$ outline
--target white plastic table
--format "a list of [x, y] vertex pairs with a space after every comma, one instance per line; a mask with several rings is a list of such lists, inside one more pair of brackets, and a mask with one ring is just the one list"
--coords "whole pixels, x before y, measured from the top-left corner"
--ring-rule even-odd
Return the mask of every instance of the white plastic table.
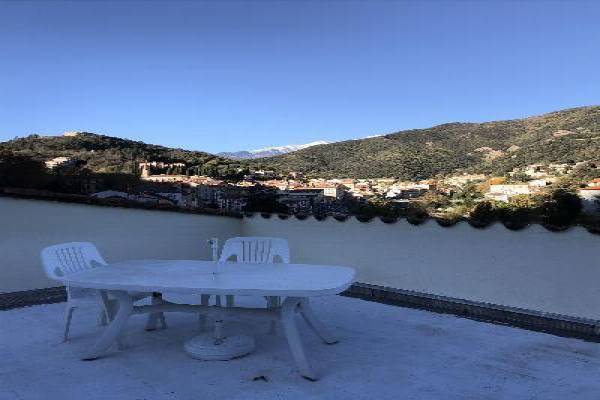
[[[330, 344], [338, 342], [328, 334], [313, 314], [308, 301], [309, 297], [334, 295], [346, 290], [354, 281], [355, 271], [349, 267], [294, 264], [254, 264], [231, 262], [218, 262], [187, 260], [141, 260], [113, 264], [68, 275], [63, 280], [67, 286], [105, 290], [118, 301], [118, 308], [112, 317], [112, 321], [89, 351], [82, 358], [88, 360], [97, 359], [118, 340], [128, 319], [132, 314], [149, 313], [154, 317], [165, 311], [183, 311], [202, 312], [207, 314], [241, 312], [265, 315], [269, 317], [279, 317], [293, 357], [302, 376], [312, 380], [317, 378], [306, 357], [295, 321], [296, 313], [300, 314], [323, 342]], [[236, 307], [218, 308], [206, 306], [175, 304], [161, 301], [151, 305], [134, 306], [130, 291], [216, 295], [249, 295], [286, 297], [280, 308], [272, 309], [252, 309]]]

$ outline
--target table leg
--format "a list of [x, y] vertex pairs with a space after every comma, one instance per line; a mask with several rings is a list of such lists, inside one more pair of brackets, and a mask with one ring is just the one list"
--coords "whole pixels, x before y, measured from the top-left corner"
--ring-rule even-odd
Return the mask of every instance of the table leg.
[[[267, 308], [270, 309], [279, 308], [281, 305], [281, 301], [280, 297], [274, 296], [265, 296], [265, 298], [267, 302]], [[270, 327], [268, 333], [270, 335], [276, 335], [277, 331], [277, 321], [275, 320], [271, 320], [270, 323]]]
[[295, 362], [301, 375], [306, 378], [313, 381], [317, 380], [316, 375], [312, 369], [306, 357], [299, 333], [296, 324], [296, 312], [302, 301], [302, 298], [287, 297], [283, 303], [281, 309], [281, 318], [283, 330]]
[[[107, 318], [107, 322], [112, 321], [117, 313], [119, 306], [117, 300], [113, 299], [109, 299], [106, 303], [106, 307], [105, 307]], [[122, 333], [117, 337], [118, 350], [124, 350], [128, 347], [125, 339]], [[109, 296], [105, 293], [107, 300]]]
[[92, 360], [100, 357], [102, 353], [109, 349], [111, 345], [118, 340], [122, 331], [125, 326], [127, 321], [133, 310], [133, 300], [127, 292], [123, 291], [110, 291], [110, 293], [118, 302], [118, 308], [110, 323], [104, 331], [101, 336], [87, 353], [84, 355], [83, 360]]
[[[203, 332], [206, 328], [206, 315], [203, 313], [199, 313], [198, 321], [199, 325], [199, 330]], [[210, 299], [210, 295], [201, 295], [200, 305], [207, 307], [209, 306]]]
[[299, 310], [300, 313], [306, 322], [309, 326], [324, 343], [329, 344], [335, 344], [339, 342], [339, 340], [332, 336], [327, 330], [324, 326], [315, 316], [309, 302], [309, 298], [303, 298], [300, 303]]
[[[164, 315], [161, 311], [157, 313], [151, 313], [148, 317], [145, 329], [147, 331], [152, 331], [157, 329], [157, 323], [160, 319], [162, 329], [166, 329], [166, 321]], [[162, 294], [155, 292], [152, 293], [151, 304], [154, 305], [163, 304]]]

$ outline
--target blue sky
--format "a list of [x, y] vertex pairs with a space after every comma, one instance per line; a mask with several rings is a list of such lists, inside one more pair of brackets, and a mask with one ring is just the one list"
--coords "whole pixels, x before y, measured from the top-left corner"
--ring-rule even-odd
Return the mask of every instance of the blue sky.
[[69, 130], [84, 130], [165, 145], [215, 152], [324, 140], [335, 141], [428, 126], [451, 121], [479, 121], [515, 118], [583, 105], [600, 104], [600, 1], [499, 1], [440, 1], [352, 2], [342, 1], [148, 2], [136, 1], [114, 2], [9, 2], [0, 2], [0, 141], [33, 133], [56, 134]]

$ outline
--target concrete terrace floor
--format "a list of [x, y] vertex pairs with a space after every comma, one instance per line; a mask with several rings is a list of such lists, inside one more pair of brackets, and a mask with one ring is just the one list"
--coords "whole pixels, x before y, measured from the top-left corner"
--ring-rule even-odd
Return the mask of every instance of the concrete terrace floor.
[[[66, 399], [162, 400], [167, 399], [535, 399], [600, 399], [600, 344], [586, 342], [438, 314], [340, 297], [331, 297], [313, 300], [317, 314], [337, 333], [342, 342], [331, 346], [324, 345], [300, 322], [308, 355], [321, 378], [319, 382], [310, 382], [297, 375], [284, 337], [267, 335], [268, 325], [247, 319], [230, 320], [227, 330], [237, 332], [255, 332], [258, 351], [246, 357], [228, 362], [204, 362], [191, 359], [182, 350], [183, 341], [197, 333], [197, 317], [192, 314], [171, 313], [167, 315], [169, 329], [155, 332], [144, 332], [144, 316], [133, 316], [129, 321], [127, 337], [131, 347], [124, 351], [115, 350], [103, 358], [89, 362], [79, 361], [80, 353], [93, 343], [102, 328], [96, 326], [96, 312], [75, 311], [71, 341], [60, 344], [64, 304], [45, 305], [0, 312], [0, 400]], [[252, 379], [264, 375], [268, 381]]]

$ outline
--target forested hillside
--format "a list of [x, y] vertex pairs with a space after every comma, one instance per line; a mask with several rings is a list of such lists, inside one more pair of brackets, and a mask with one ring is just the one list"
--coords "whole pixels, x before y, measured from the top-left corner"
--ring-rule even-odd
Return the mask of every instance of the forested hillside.
[[449, 123], [430, 128], [402, 131], [378, 137], [340, 142], [311, 147], [281, 156], [257, 160], [261, 165], [281, 171], [300, 171], [311, 175], [329, 177], [397, 177], [405, 179], [421, 179], [463, 170], [503, 174], [515, 167], [536, 163], [592, 161], [600, 160], [600, 106], [570, 109], [529, 118], [481, 123]]
[[293, 171], [303, 172], [309, 176], [370, 178], [375, 177], [396, 177], [404, 179], [423, 179], [463, 171], [503, 174], [515, 168], [535, 163], [562, 163], [584, 161], [600, 161], [600, 106], [569, 109], [529, 118], [481, 123], [449, 123], [430, 128], [401, 131], [383, 136], [314, 146], [280, 156], [250, 160], [232, 160], [203, 152], [169, 148], [136, 141], [89, 133], [80, 133], [74, 136], [59, 136], [47, 137], [35, 135], [0, 143], [0, 151], [7, 150], [15, 154], [42, 160], [63, 156], [85, 160], [88, 168], [96, 172], [136, 172], [136, 164], [142, 161], [184, 162], [188, 173], [218, 176], [233, 176], [240, 167], [274, 169], [283, 174]]
[[182, 162], [193, 169], [190, 173], [208, 174], [213, 175], [220, 173], [225, 175], [235, 170], [240, 164], [233, 161], [204, 152], [170, 148], [162, 146], [149, 144], [142, 142], [84, 132], [71, 136], [45, 136], [33, 135], [23, 138], [19, 138], [0, 144], [0, 151], [4, 150], [19, 155], [31, 157], [35, 159], [44, 160], [62, 156], [86, 161], [86, 167], [95, 172], [136, 172], [137, 163], [144, 161]]

